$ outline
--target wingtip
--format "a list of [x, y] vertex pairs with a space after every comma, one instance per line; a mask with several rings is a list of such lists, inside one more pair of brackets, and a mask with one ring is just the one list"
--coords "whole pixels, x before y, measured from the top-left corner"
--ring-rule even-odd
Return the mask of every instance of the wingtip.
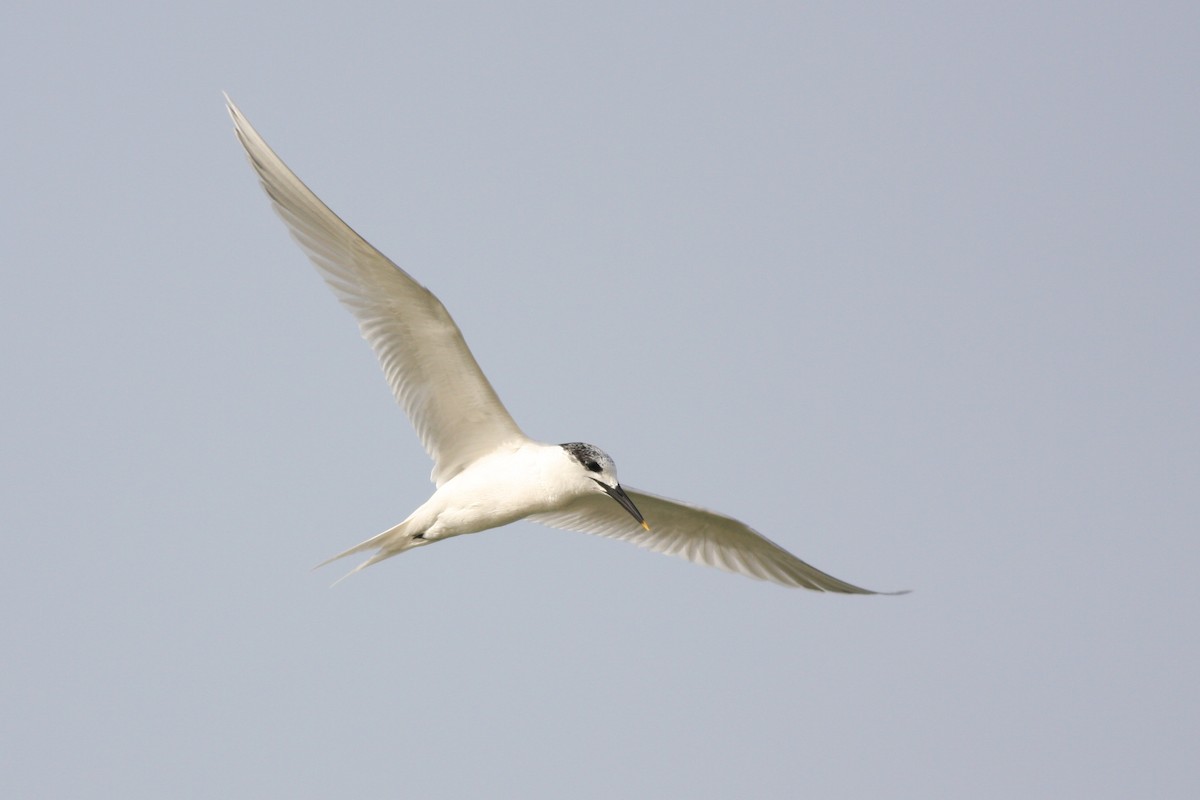
[[238, 107], [231, 98], [227, 92], [222, 91], [222, 95], [224, 99], [227, 112], [234, 123], [236, 129], [241, 129], [245, 120], [244, 116]]

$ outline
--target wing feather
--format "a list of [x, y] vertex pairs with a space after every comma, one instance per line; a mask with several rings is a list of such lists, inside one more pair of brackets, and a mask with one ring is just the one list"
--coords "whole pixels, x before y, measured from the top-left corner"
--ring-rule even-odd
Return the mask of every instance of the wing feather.
[[532, 520], [551, 527], [593, 534], [627, 541], [644, 548], [734, 573], [791, 587], [850, 594], [881, 594], [843, 581], [813, 567], [736, 519], [687, 504], [627, 488], [627, 493], [650, 525], [650, 531], [645, 530], [622, 508], [603, 494], [579, 499], [562, 511], [531, 516]]
[[361, 237], [313, 194], [272, 150], [231, 101], [226, 97], [236, 133], [276, 210], [331, 289], [357, 320], [362, 334], [376, 353], [394, 396], [409, 417], [425, 449], [434, 461], [433, 481], [440, 486], [484, 453], [490, 452], [506, 442], [525, 438], [479, 367], [454, 321], [438, 298]]

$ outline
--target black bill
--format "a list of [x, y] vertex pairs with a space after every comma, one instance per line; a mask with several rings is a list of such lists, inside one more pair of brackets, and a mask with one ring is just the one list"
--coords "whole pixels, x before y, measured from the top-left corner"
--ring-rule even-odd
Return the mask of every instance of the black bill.
[[633, 517], [645, 530], [649, 531], [650, 527], [629, 496], [620, 485], [614, 486], [609, 486], [598, 480], [595, 481], [604, 489], [604, 491], [633, 516]]

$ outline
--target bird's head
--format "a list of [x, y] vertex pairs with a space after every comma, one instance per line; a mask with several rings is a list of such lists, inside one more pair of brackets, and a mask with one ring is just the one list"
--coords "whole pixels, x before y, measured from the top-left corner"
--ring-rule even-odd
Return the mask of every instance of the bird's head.
[[644, 529], [649, 530], [649, 526], [640, 512], [618, 482], [615, 464], [610, 456], [593, 445], [579, 442], [560, 444], [569, 457], [570, 461], [578, 467], [581, 484], [589, 491], [602, 492], [608, 495], [630, 514]]

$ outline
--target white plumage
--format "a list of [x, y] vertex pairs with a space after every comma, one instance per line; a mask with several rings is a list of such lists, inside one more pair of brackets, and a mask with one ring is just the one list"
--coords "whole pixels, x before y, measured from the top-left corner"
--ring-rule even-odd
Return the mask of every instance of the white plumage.
[[580, 443], [554, 445], [535, 442], [523, 433], [501, 403], [441, 301], [356, 233], [312, 193], [271, 149], [227, 96], [236, 133], [276, 210], [339, 299], [355, 316], [363, 335], [378, 356], [391, 389], [434, 462], [432, 477], [436, 490], [430, 499], [399, 524], [323, 563], [366, 550], [378, 551], [354, 571], [402, 552], [453, 536], [478, 532], [526, 518], [551, 526], [626, 540], [645, 548], [786, 586], [853, 594], [875, 594], [816, 570], [736, 519], [620, 486], [612, 459], [596, 447]]

